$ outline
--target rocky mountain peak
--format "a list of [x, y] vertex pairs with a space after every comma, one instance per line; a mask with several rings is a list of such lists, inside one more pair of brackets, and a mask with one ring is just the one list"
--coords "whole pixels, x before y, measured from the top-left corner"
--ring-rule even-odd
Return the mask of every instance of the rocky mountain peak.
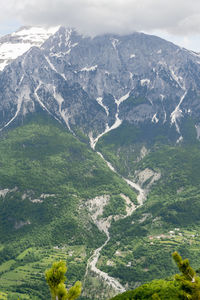
[[[23, 28], [14, 34], [1, 39], [2, 45], [6, 45], [7, 41], [13, 41], [8, 45], [28, 45], [29, 50], [12, 62], [0, 75], [1, 105], [2, 114], [1, 123], [1, 128], [6, 127], [16, 119], [18, 115], [33, 112], [39, 107], [62, 122], [73, 132], [73, 128], [79, 128], [90, 137], [92, 146], [97, 142], [99, 136], [121, 125], [124, 121], [136, 124], [146, 122], [158, 124], [167, 124], [174, 127], [177, 132], [181, 137], [179, 122], [184, 116], [191, 115], [196, 119], [200, 113], [199, 99], [200, 95], [200, 57], [196, 54], [157, 37], [140, 33], [135, 33], [124, 36], [109, 34], [93, 37], [82, 36], [72, 28], [60, 27], [46, 30], [39, 28]], [[7, 87], [9, 81], [9, 90]]]

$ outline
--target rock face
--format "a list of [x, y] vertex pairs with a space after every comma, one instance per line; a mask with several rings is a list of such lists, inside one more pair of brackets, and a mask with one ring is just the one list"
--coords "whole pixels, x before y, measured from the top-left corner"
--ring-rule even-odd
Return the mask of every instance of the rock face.
[[[184, 116], [191, 116], [196, 120], [200, 114], [200, 56], [192, 52], [177, 46], [160, 38], [140, 33], [135, 33], [125, 36], [120, 36], [108, 34], [92, 38], [79, 35], [75, 30], [62, 27], [52, 29], [50, 33], [45, 35], [46, 41], [41, 45], [41, 33], [38, 38], [31, 38], [31, 30], [23, 29], [27, 34], [24, 40], [32, 40], [41, 47], [33, 47], [6, 66], [0, 74], [0, 130], [8, 126], [23, 115], [42, 109], [66, 125], [70, 131], [74, 132], [77, 128], [94, 138], [110, 128], [115, 128], [125, 121], [135, 124], [147, 122], [173, 126], [181, 137], [180, 122]], [[20, 36], [16, 33], [9, 37], [0, 38], [0, 47], [4, 47], [10, 39], [15, 41]], [[195, 126], [198, 128], [198, 121]]]

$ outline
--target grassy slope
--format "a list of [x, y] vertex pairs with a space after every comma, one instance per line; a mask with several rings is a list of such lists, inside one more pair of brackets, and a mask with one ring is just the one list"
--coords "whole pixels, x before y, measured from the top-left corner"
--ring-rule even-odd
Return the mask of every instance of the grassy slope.
[[[136, 195], [117, 175], [110, 171], [102, 159], [85, 144], [79, 141], [66, 131], [61, 125], [47, 117], [42, 116], [27, 121], [25, 125], [8, 131], [0, 140], [0, 190], [10, 189], [8, 193], [0, 198], [0, 290], [8, 293], [17, 292], [30, 295], [30, 299], [46, 299], [47, 290], [43, 277], [43, 272], [51, 263], [54, 259], [61, 258], [67, 259], [69, 266], [68, 276], [72, 281], [83, 278], [87, 259], [93, 249], [98, 247], [105, 239], [104, 234], [100, 233], [97, 228], [88, 217], [88, 213], [84, 205], [85, 201], [98, 195], [108, 194], [116, 198], [120, 193], [124, 193], [134, 201]], [[46, 197], [41, 195], [46, 193]]]
[[[135, 133], [138, 129], [129, 127], [129, 144], [123, 143], [118, 139], [113, 136], [119, 137], [125, 128], [122, 128], [112, 132], [100, 141], [98, 147], [107, 158], [110, 156], [112, 163], [118, 166], [118, 170], [123, 169], [124, 163], [130, 160], [129, 173], [134, 174], [134, 170], [141, 170], [149, 168], [155, 171], [160, 171], [162, 175], [161, 179], [153, 186], [144, 206], [137, 210], [133, 215], [126, 219], [115, 222], [111, 228], [111, 240], [104, 249], [98, 265], [112, 276], [119, 277], [124, 284], [128, 282], [130, 288], [151, 280], [155, 278], [165, 278], [176, 272], [176, 268], [171, 258], [171, 254], [174, 250], [178, 250], [184, 257], [192, 258], [192, 263], [195, 268], [199, 268], [200, 264], [200, 191], [200, 145], [194, 138], [194, 128], [192, 123], [188, 121], [183, 128], [184, 134], [184, 142], [180, 145], [175, 145], [173, 139], [170, 139], [164, 128], [158, 128], [154, 130], [153, 125], [150, 132], [140, 129], [140, 139], [136, 142]], [[143, 144], [152, 151], [137, 163], [136, 148], [141, 149]], [[123, 149], [122, 163], [117, 160], [117, 152], [119, 156]], [[137, 154], [139, 157], [139, 150]]]

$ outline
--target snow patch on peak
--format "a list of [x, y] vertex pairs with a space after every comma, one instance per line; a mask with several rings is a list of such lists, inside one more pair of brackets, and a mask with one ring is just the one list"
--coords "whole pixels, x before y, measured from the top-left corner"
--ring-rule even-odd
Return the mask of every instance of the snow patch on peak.
[[[119, 99], [115, 99], [115, 103], [117, 104], [117, 111], [115, 115], [115, 120], [114, 124], [110, 127], [109, 127], [107, 122], [106, 126], [105, 131], [100, 134], [95, 138], [93, 137], [93, 133], [91, 132], [89, 133], [90, 145], [93, 150], [95, 150], [95, 148], [96, 144], [101, 137], [107, 133], [117, 128], [122, 124], [122, 120], [119, 117], [119, 105], [129, 97], [130, 93], [129, 91], [128, 93], [123, 96]], [[102, 97], [99, 97], [97, 101], [102, 101]]]
[[64, 109], [62, 109], [62, 104], [64, 101], [63, 97], [59, 94], [56, 91], [55, 85], [53, 88], [54, 99], [57, 101], [59, 108], [59, 113], [62, 118], [67, 126], [69, 130], [69, 131], [73, 133], [70, 127], [69, 122], [69, 118], [70, 116], [66, 108]]
[[98, 104], [102, 106], [103, 107], [105, 111], [107, 116], [109, 115], [109, 111], [107, 107], [106, 108], [106, 104], [105, 106], [102, 101], [103, 101], [103, 98], [101, 97], [99, 97], [95, 100], [97, 100]]
[[182, 110], [180, 109], [180, 105], [181, 105], [187, 93], [187, 91], [186, 89], [183, 95], [180, 100], [180, 101], [174, 110], [171, 114], [170, 116], [171, 118], [171, 124], [175, 124], [176, 129], [179, 134], [180, 134], [180, 130], [178, 125], [177, 123], [177, 119], [179, 119], [182, 115]]
[[[22, 106], [22, 104], [30, 101], [30, 91], [28, 87], [26, 85], [22, 90], [17, 100], [17, 109], [15, 114], [0, 130], [0, 132], [5, 128], [9, 126], [17, 117], [20, 113]], [[25, 108], [24, 106], [22, 113], [24, 116], [27, 112]]]
[[73, 44], [70, 44], [71, 49], [72, 48], [76, 47], [79, 43], [77, 42]]
[[159, 119], [157, 117], [157, 113], [155, 114], [154, 115], [152, 119], [153, 124], [154, 123], [158, 123], [159, 121]]
[[11, 34], [12, 37], [17, 37], [24, 41], [25, 42], [27, 41], [35, 44], [36, 43], [41, 44], [52, 35], [56, 33], [58, 30], [60, 26], [55, 26], [57, 27], [51, 27], [47, 28], [41, 27], [27, 27], [23, 28], [20, 30]]
[[9, 62], [10, 61], [15, 59], [27, 51], [31, 48], [32, 44], [28, 43], [19, 43], [21, 44], [15, 43], [17, 44], [9, 43], [10, 42], [6, 43], [0, 44], [0, 70], [2, 71]]
[[142, 86], [149, 85], [150, 84], [150, 80], [148, 79], [143, 79], [141, 80], [140, 81]]
[[118, 100], [117, 101], [116, 99], [117, 105], [119, 105], [123, 102], [128, 99], [130, 95], [130, 90], [128, 93], [123, 96]]
[[160, 97], [162, 101], [164, 100], [165, 96], [162, 94], [160, 94]]
[[183, 78], [180, 76], [176, 75], [175, 71], [171, 68], [169, 68], [171, 73], [172, 77], [174, 80], [175, 81], [177, 82], [178, 86], [184, 89]]
[[0, 71], [2, 71], [5, 67], [7, 65], [13, 60], [22, 55], [26, 52], [32, 47], [35, 46], [39, 47], [52, 35], [59, 29], [59, 26], [55, 27], [46, 28], [40, 27], [25, 27], [7, 36], [0, 39]]
[[85, 67], [80, 70], [81, 72], [86, 71], [86, 72], [95, 71], [97, 69], [98, 65], [94, 65], [96, 66], [86, 67]]

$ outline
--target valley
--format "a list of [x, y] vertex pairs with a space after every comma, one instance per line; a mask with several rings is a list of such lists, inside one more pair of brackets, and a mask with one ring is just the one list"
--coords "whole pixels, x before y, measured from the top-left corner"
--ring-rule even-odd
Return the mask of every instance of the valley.
[[[101, 204], [107, 205], [107, 200], [105, 203], [102, 201], [96, 204], [96, 209], [100, 209], [99, 211], [93, 219], [94, 223], [96, 224], [100, 231], [106, 232], [105, 233], [107, 237], [107, 238], [105, 242], [102, 246], [95, 250], [93, 255], [89, 258], [86, 270], [86, 272], [85, 276], [87, 276], [88, 267], [93, 272], [103, 279], [106, 283], [107, 284], [113, 288], [115, 293], [121, 293], [125, 291], [125, 289], [117, 280], [112, 277], [110, 277], [107, 273], [103, 272], [96, 267], [100, 255], [103, 248], [106, 246], [110, 239], [109, 229], [110, 229], [112, 219], [112, 215], [106, 218], [98, 220], [98, 217], [102, 215], [103, 213], [103, 206], [101, 209]], [[144, 190], [138, 185], [134, 183], [127, 179], [123, 178], [128, 184], [138, 192], [137, 201], [139, 205], [135, 205], [131, 202], [129, 198], [122, 194], [119, 195], [126, 200], [126, 214], [124, 215], [117, 215], [113, 218], [116, 220], [119, 220], [128, 216], [132, 215], [132, 214], [139, 206], [143, 205], [143, 201], [146, 199]], [[111, 171], [116, 172], [112, 165], [105, 160], [101, 154], [102, 153], [98, 153], [100, 156], [106, 163], [111, 170]]]

